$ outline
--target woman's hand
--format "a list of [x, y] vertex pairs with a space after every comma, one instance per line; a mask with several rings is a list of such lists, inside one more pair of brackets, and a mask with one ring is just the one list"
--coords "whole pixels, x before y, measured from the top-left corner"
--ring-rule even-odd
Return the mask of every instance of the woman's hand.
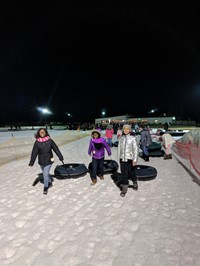
[[137, 162], [133, 161], [132, 160], [132, 165], [133, 167], [136, 166]]

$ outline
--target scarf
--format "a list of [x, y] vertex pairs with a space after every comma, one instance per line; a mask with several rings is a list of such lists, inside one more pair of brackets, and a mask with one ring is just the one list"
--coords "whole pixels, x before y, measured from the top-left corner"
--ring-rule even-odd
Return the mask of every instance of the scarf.
[[103, 142], [103, 138], [96, 138], [98, 139], [93, 138], [92, 141], [92, 142], [97, 143], [102, 143]]
[[46, 136], [42, 138], [41, 137], [37, 138], [37, 141], [40, 142], [44, 142], [49, 140], [51, 138], [48, 136]]

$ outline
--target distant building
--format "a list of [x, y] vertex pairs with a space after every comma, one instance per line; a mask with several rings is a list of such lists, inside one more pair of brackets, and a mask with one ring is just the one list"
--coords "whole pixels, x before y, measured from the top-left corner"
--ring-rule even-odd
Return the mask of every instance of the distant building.
[[142, 123], [158, 125], [162, 124], [162, 125], [167, 122], [169, 125], [172, 124], [176, 125], [177, 124], [187, 125], [191, 125], [195, 126], [195, 121], [177, 121], [175, 117], [173, 116], [167, 117], [169, 116], [151, 117], [140, 117], [134, 118], [136, 117], [131, 117], [128, 115], [121, 115], [123, 116], [106, 117], [96, 118], [95, 120], [95, 124], [99, 124], [106, 125], [110, 123], [121, 123], [119, 124], [126, 123], [135, 123], [139, 124]]
[[172, 122], [176, 119], [173, 117], [141, 117], [139, 118], [131, 117], [127, 115], [123, 115], [121, 116], [107, 117], [101, 118], [103, 117], [95, 119], [95, 124], [97, 124], [99, 123], [103, 125], [103, 124], [116, 123], [125, 123], [123, 122], [132, 123], [140, 123], [157, 124], [164, 124], [165, 122], [170, 123], [174, 123]]

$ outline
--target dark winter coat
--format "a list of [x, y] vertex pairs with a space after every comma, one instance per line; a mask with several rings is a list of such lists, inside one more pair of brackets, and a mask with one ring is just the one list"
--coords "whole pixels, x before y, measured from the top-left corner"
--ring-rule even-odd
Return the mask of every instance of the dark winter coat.
[[40, 142], [36, 140], [33, 147], [31, 155], [31, 157], [29, 165], [32, 166], [35, 162], [37, 155], [38, 157], [38, 164], [44, 166], [48, 165], [53, 163], [53, 154], [52, 149], [58, 157], [60, 161], [63, 161], [63, 156], [60, 151], [58, 147], [55, 142], [51, 139], [48, 139], [48, 140], [44, 142]]
[[143, 129], [141, 132], [140, 143], [141, 147], [145, 147], [151, 145], [152, 143], [152, 139], [150, 133], [147, 129]]

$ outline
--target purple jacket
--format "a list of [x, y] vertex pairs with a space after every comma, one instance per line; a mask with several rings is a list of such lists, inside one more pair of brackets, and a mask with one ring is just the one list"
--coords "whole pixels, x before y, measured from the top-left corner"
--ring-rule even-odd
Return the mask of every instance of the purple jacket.
[[104, 157], [105, 155], [105, 148], [109, 157], [110, 155], [111, 157], [111, 149], [110, 147], [104, 138], [101, 137], [97, 139], [92, 138], [90, 141], [88, 151], [88, 155], [92, 155], [92, 157], [96, 159], [100, 159]]

